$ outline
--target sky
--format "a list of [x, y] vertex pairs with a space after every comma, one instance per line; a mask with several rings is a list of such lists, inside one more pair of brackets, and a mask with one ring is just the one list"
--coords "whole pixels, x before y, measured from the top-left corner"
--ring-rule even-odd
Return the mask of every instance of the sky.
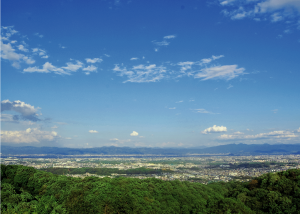
[[108, 146], [131, 147], [158, 147], [171, 148], [213, 146], [236, 143], [255, 144], [300, 143], [300, 0], [164, 0], [93, 0], [89, 1], [71, 0], [48, 1], [44, 0], [3, 0], [1, 7], [1, 144], [16, 146], [46, 146], [84, 148]]

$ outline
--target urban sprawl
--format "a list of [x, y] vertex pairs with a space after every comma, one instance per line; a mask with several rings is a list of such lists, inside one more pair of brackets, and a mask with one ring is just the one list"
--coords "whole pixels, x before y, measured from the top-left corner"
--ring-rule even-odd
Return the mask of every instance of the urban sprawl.
[[[289, 169], [300, 169], [300, 155], [262, 155], [260, 156], [214, 156], [192, 157], [161, 157], [133, 158], [135, 157], [126, 158], [115, 156], [109, 157], [88, 158], [90, 157], [82, 158], [73, 157], [63, 158], [20, 158], [13, 157], [1, 158], [1, 164], [8, 165], [22, 165], [37, 168], [35, 169], [64, 168], [70, 169], [79, 168], [93, 168], [116, 169], [121, 170], [123, 174], [113, 173], [106, 175], [86, 173], [82, 174], [72, 174], [64, 173], [65, 176], [77, 177], [84, 178], [88, 176], [105, 177], [109, 177], [113, 178], [118, 176], [140, 178], [140, 179], [151, 178], [155, 178], [165, 180], [175, 180], [197, 182], [206, 184], [212, 182], [217, 182], [222, 181], [227, 182], [231, 180], [244, 181], [248, 181], [265, 173], [283, 171]], [[125, 172], [132, 169], [150, 169], [157, 170], [157, 173], [151, 174], [131, 174]]]

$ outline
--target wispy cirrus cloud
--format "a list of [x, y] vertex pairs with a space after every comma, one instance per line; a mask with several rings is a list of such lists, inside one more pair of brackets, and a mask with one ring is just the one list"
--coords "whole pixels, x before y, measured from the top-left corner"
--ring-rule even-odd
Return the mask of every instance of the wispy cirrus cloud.
[[215, 79], [219, 79], [230, 80], [243, 74], [244, 74], [245, 69], [243, 68], [238, 68], [238, 65], [225, 65], [221, 66], [217, 66], [206, 68], [201, 69], [200, 72], [194, 75], [194, 78], [200, 78], [203, 80]]
[[[150, 65], [146, 65], [142, 64], [134, 66], [130, 69], [127, 69], [122, 63], [120, 67], [117, 63], [114, 68], [113, 71], [117, 73], [120, 76], [124, 76], [128, 78], [124, 83], [129, 82], [155, 82], [161, 80], [165, 78], [172, 78], [177, 79], [185, 76], [190, 77], [197, 79], [198, 78], [203, 81], [208, 80], [222, 79], [227, 81], [235, 78], [245, 74], [245, 67], [238, 68], [238, 65], [211, 65], [212, 62], [216, 60], [224, 57], [224, 55], [220, 55], [216, 56], [214, 55], [209, 58], [205, 58], [195, 62], [191, 61], [180, 62], [176, 63], [171, 63], [167, 62], [160, 66], [156, 66], [155, 64]], [[175, 66], [179, 66], [179, 70], [174, 69], [174, 65]], [[172, 65], [173, 67], [168, 67]]]
[[289, 22], [297, 22], [300, 15], [300, 0], [251, 0], [247, 1], [229, 0], [219, 0], [220, 4], [223, 8], [222, 13], [226, 16], [230, 17], [233, 20], [238, 20], [246, 18], [250, 18], [256, 21], [267, 20], [273, 23], [289, 19]]
[[[170, 43], [170, 41], [168, 40], [173, 39], [177, 37], [174, 35], [168, 35], [163, 37], [164, 39], [163, 41], [159, 41], [153, 40], [152, 43], [157, 46], [168, 46]], [[157, 47], [153, 49], [157, 52], [158, 50], [159, 52], [159, 47]]]
[[197, 113], [208, 114], [218, 114], [220, 113], [215, 113], [208, 111], [205, 109], [193, 109], [193, 111]]
[[278, 141], [285, 140], [290, 140], [300, 137], [294, 133], [290, 131], [273, 131], [271, 132], [265, 133], [261, 133], [254, 135], [246, 135], [242, 133], [243, 134], [224, 134], [219, 137], [219, 139], [224, 140], [244, 140], [242, 141], [249, 140], [274, 140]]
[[112, 70], [115, 72], [120, 76], [126, 76], [128, 79], [122, 83], [131, 82], [141, 83], [146, 82], [155, 82], [160, 80], [164, 78], [164, 73], [166, 72], [166, 68], [163, 66], [156, 66], [156, 64], [152, 64], [148, 65], [140, 64], [141, 65], [134, 66], [130, 69], [129, 70], [125, 67], [120, 67], [119, 65], [115, 65], [115, 68]]

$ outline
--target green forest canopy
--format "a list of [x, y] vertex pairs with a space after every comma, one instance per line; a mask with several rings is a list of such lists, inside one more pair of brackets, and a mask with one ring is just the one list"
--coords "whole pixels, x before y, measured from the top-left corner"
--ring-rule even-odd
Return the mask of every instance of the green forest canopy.
[[300, 213], [300, 170], [296, 169], [275, 173], [271, 173], [265, 174], [248, 182], [243, 183], [234, 181], [226, 183], [222, 182], [214, 183], [207, 185], [197, 183], [174, 181], [164, 181], [152, 178], [144, 179], [126, 178], [122, 177], [116, 178], [107, 178], [87, 177], [83, 179], [57, 175], [32, 168], [19, 165], [1, 165], [1, 213], [69, 213], [74, 214], [78, 213], [82, 214], [87, 213], [135, 213], [139, 214], [146, 213], [183, 213], [181, 214], [190, 213]]

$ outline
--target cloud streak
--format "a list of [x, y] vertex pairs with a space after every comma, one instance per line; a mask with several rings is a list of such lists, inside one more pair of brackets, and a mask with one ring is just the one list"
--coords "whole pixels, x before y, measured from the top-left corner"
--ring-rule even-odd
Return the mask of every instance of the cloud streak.
[[294, 133], [289, 131], [274, 131], [266, 133], [261, 133], [254, 135], [235, 134], [230, 135], [228, 134], [224, 134], [219, 137], [219, 139], [224, 140], [265, 140], [290, 140], [298, 137], [299, 136]]
[[42, 131], [37, 128], [32, 128], [34, 129], [29, 128], [24, 131], [1, 131], [1, 138], [2, 142], [9, 143], [39, 143], [43, 141], [53, 141], [58, 138], [57, 132], [53, 131], [52, 132], [46, 131]]

